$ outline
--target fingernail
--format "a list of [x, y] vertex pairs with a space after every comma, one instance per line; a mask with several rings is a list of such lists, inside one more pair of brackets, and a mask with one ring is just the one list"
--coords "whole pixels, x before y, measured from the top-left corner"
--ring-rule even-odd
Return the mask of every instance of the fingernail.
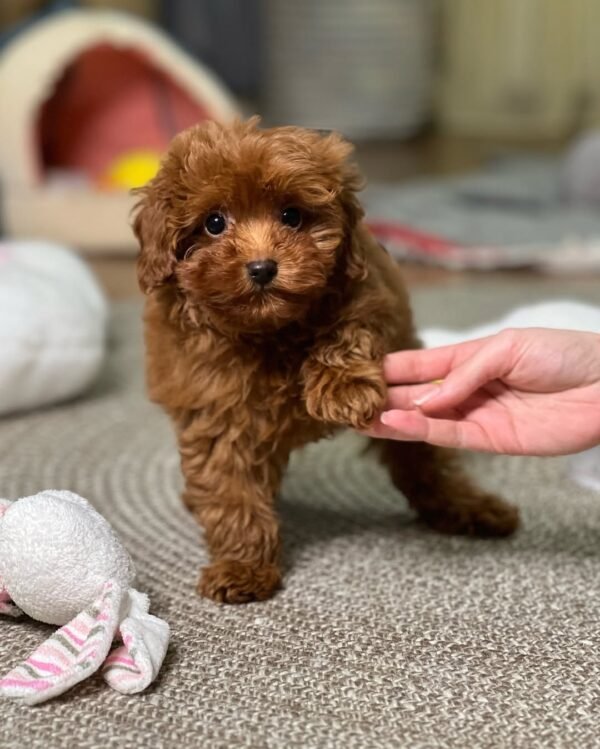
[[420, 397], [413, 400], [413, 401], [416, 406], [420, 406], [422, 405], [440, 393], [441, 389], [440, 387], [436, 387], [420, 396]]
[[381, 413], [380, 418], [381, 423], [387, 426], [391, 425], [390, 424], [390, 420], [389, 416], [390, 416], [389, 412], [385, 412]]

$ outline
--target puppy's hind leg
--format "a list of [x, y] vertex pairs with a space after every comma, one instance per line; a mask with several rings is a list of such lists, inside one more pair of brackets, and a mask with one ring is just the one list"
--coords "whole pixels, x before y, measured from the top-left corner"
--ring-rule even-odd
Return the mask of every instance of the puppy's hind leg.
[[509, 535], [515, 531], [519, 524], [518, 509], [502, 499], [475, 486], [464, 473], [456, 456], [447, 450], [418, 442], [386, 441], [376, 447], [381, 450], [382, 458], [389, 470], [392, 480], [424, 522], [436, 530], [445, 533], [489, 537], [500, 537]]

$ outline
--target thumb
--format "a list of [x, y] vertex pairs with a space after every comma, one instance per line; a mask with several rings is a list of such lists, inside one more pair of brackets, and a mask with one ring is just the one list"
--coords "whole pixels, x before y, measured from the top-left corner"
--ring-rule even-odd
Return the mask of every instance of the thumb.
[[439, 411], [457, 406], [482, 387], [493, 380], [501, 379], [509, 373], [513, 367], [514, 349], [514, 332], [507, 330], [485, 340], [482, 346], [470, 357], [450, 372], [441, 383], [422, 394], [414, 400], [414, 404], [424, 411], [431, 412]]

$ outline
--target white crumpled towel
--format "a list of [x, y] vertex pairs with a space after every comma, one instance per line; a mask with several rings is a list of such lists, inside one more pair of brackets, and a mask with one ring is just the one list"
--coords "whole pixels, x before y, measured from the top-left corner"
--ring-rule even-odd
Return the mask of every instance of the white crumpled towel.
[[[520, 307], [511, 311], [501, 318], [486, 324], [462, 330], [450, 330], [438, 328], [430, 328], [420, 331], [421, 338], [427, 347], [435, 347], [478, 338], [493, 334], [505, 328], [543, 327], [550, 328], [569, 329], [600, 333], [600, 307], [568, 299], [555, 299]], [[600, 491], [600, 446], [569, 457], [569, 471], [572, 479], [584, 487]]]
[[108, 313], [105, 299], [95, 279], [82, 261], [67, 249], [45, 241], [8, 241], [0, 241], [0, 415], [47, 405], [78, 395], [92, 383], [98, 373], [104, 357]]

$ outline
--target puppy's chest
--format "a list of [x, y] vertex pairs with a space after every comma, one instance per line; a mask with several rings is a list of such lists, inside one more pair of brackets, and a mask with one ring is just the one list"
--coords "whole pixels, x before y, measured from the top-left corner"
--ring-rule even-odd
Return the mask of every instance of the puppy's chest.
[[231, 381], [240, 402], [255, 413], [269, 413], [273, 418], [279, 410], [286, 411], [289, 416], [295, 413], [299, 416], [305, 412], [303, 393], [302, 366], [308, 353], [303, 346], [284, 346], [265, 343], [255, 346], [247, 345], [225, 354], [216, 362], [211, 363], [220, 371], [227, 371], [233, 376]]
[[294, 401], [302, 399], [302, 366], [306, 357], [306, 353], [302, 346], [295, 349], [291, 347], [279, 347], [266, 345], [255, 349], [250, 348], [244, 353], [245, 367], [249, 373], [248, 387], [255, 397], [270, 399], [274, 404], [291, 405]]

